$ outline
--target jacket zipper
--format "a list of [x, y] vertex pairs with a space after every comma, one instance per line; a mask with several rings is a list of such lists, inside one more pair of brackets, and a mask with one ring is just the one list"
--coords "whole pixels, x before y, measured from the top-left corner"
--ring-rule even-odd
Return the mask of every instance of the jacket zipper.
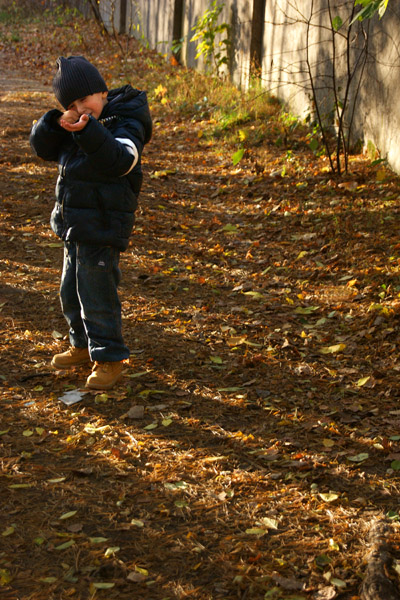
[[[64, 178], [66, 172], [66, 168], [69, 162], [74, 155], [77, 151], [74, 147], [71, 151], [67, 156], [66, 160], [62, 166], [61, 173], [61, 177]], [[64, 219], [64, 194], [62, 199], [61, 206], [61, 214], [63, 221]]]

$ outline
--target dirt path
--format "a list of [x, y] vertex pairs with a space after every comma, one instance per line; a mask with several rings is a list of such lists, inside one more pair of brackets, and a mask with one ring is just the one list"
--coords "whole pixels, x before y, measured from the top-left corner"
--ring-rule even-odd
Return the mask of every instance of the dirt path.
[[23, 92], [24, 94], [27, 92], [42, 92], [44, 91], [51, 92], [51, 87], [44, 84], [29, 77], [27, 73], [16, 73], [15, 70], [8, 70], [3, 57], [3, 61], [0, 54], [0, 88], [2, 96], [10, 92]]

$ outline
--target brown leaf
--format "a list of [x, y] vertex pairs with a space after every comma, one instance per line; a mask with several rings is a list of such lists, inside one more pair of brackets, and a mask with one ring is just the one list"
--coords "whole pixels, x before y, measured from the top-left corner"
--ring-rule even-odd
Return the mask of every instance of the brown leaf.
[[144, 415], [144, 406], [140, 405], [133, 405], [126, 414], [126, 417], [130, 419], [143, 419]]
[[81, 523], [75, 523], [70, 525], [67, 528], [68, 531], [72, 533], [77, 533], [83, 530], [83, 524]]
[[303, 581], [297, 580], [293, 578], [286, 578], [279, 575], [278, 573], [274, 572], [271, 576], [275, 583], [276, 583], [283, 588], [289, 590], [303, 590], [306, 585]]
[[127, 579], [132, 582], [137, 583], [144, 582], [142, 581], [146, 580], [146, 576], [144, 574], [134, 571], [133, 571], [128, 574]]

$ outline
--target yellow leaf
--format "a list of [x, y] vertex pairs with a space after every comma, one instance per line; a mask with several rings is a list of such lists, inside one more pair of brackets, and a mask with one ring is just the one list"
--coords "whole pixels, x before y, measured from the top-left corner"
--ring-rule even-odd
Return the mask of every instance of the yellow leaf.
[[12, 577], [10, 573], [7, 569], [0, 569], [0, 585], [4, 586], [9, 584], [12, 580]]
[[329, 541], [329, 546], [331, 550], [339, 551], [340, 550], [339, 546], [336, 541], [332, 538], [330, 538]]
[[95, 397], [95, 402], [96, 404], [100, 403], [104, 403], [108, 401], [108, 395], [105, 393], [101, 393], [103, 394], [97, 394]]
[[114, 547], [110, 547], [106, 549], [104, 555], [106, 556], [104, 557], [114, 556], [120, 549], [120, 547], [116, 546]]
[[262, 536], [266, 534], [267, 532], [267, 530], [262, 528], [257, 528], [250, 528], [245, 530], [245, 533], [249, 535], [257, 535]]
[[130, 523], [138, 527], [142, 527], [144, 526], [144, 522], [142, 520], [138, 519], [132, 519]]
[[324, 354], [332, 354], [336, 353], [341, 352], [346, 348], [346, 344], [341, 343], [341, 344], [334, 345], [321, 348], [320, 352]]
[[353, 279], [349, 281], [348, 280], [347, 287], [354, 287], [356, 285], [357, 281], [357, 279]]
[[20, 483], [22, 484], [12, 484], [8, 486], [11, 489], [21, 489], [28, 488], [32, 487], [32, 484], [24, 483], [26, 484]]
[[77, 511], [75, 510], [62, 514], [59, 518], [59, 520], [65, 520], [72, 517], [72, 516], [76, 515]]
[[167, 93], [167, 88], [161, 84], [157, 86], [154, 91], [155, 96], [162, 96]]
[[356, 384], [358, 387], [362, 387], [363, 386], [370, 380], [370, 376], [368, 376], [359, 379]]
[[159, 170], [161, 171], [156, 171], [150, 175], [150, 178], [156, 178], [154, 179], [164, 178], [168, 177], [168, 175], [177, 173], [176, 172], [176, 170]]
[[320, 493], [319, 495], [322, 500], [326, 502], [332, 502], [338, 499], [339, 498], [339, 494], [332, 492], [328, 492], [330, 493]]
[[245, 343], [246, 339], [246, 336], [233, 336], [229, 338], [228, 337], [227, 342], [228, 346], [232, 347]]

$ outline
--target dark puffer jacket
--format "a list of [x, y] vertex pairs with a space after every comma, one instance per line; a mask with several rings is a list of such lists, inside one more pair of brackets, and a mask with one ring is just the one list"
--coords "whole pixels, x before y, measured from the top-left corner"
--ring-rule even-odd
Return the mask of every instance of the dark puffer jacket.
[[[49, 111], [33, 125], [30, 137], [31, 146], [42, 159], [59, 162], [59, 175], [56, 187], [56, 202], [51, 217], [51, 225], [54, 232], [65, 241], [85, 242], [89, 244], [114, 246], [121, 250], [126, 250], [134, 222], [134, 215], [142, 182], [141, 155], [143, 147], [151, 138], [152, 124], [146, 94], [128, 85], [108, 92], [108, 100], [98, 121], [92, 117], [82, 131], [72, 134], [59, 126], [57, 120], [62, 113], [56, 109]], [[138, 153], [138, 161], [131, 171], [133, 162], [132, 142]]]

